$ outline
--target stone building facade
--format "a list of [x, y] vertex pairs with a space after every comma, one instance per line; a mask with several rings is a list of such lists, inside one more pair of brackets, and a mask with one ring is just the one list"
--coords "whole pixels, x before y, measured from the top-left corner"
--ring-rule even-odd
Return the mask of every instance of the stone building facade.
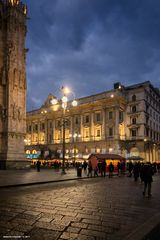
[[[126, 87], [118, 83], [114, 84], [114, 88], [112, 90], [78, 99], [77, 98], [78, 105], [74, 108], [69, 101], [65, 115], [65, 138], [66, 146], [65, 157], [69, 159], [86, 159], [92, 153], [114, 153], [119, 154], [125, 157], [134, 156], [139, 156], [148, 161], [160, 161], [160, 152], [159, 148], [160, 136], [160, 94], [159, 90], [155, 89], [149, 81], [147, 81], [142, 83]], [[27, 113], [27, 121], [26, 148], [26, 153], [32, 153], [51, 150], [62, 155], [63, 129], [63, 119], [64, 121], [63, 111], [60, 104], [52, 105], [51, 101], [55, 98], [53, 95], [49, 95], [43, 106], [39, 109]]]
[[3, 169], [7, 167], [11, 167], [20, 166], [24, 165], [24, 161], [25, 157], [24, 152], [24, 139], [26, 131], [26, 57], [25, 40], [27, 28], [26, 29], [27, 10], [26, 6], [19, 0], [0, 0], [0, 168]]

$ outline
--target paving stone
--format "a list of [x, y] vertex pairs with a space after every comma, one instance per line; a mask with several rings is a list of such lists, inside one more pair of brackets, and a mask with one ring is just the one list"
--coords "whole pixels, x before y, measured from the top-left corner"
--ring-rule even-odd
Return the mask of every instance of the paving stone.
[[11, 221], [12, 222], [5, 222], [1, 220], [0, 223], [0, 227], [3, 227], [7, 229], [13, 229], [14, 227], [18, 225], [19, 224]]
[[[95, 238], [95, 237], [83, 235], [81, 234], [79, 234], [77, 238], [77, 240], [95, 240]], [[97, 240], [97, 237], [96, 239]], [[100, 239], [99, 238], [99, 240], [100, 240]], [[106, 240], [106, 239], [105, 238], [105, 240]]]
[[30, 211], [25, 211], [24, 214], [27, 214], [35, 216], [39, 216], [41, 213], [42, 212]]
[[36, 222], [35, 225], [36, 227], [41, 228], [52, 230], [57, 231], [64, 231], [66, 227], [65, 225], [59, 225], [51, 223], [41, 222]]
[[79, 233], [81, 229], [82, 228], [72, 227], [68, 227], [67, 230], [67, 232], [75, 233]]
[[31, 215], [23, 213], [21, 214], [20, 214], [17, 216], [15, 217], [20, 217], [18, 218], [22, 219], [34, 220], [38, 219], [38, 216]]
[[[16, 235], [18, 240], [20, 236], [24, 236], [24, 232], [17, 231], [13, 230], [10, 231], [8, 231], [5, 235], [4, 237], [3, 235], [3, 239], [8, 239], [6, 238], [11, 239], [16, 239]], [[13, 238], [10, 237], [13, 236]]]
[[55, 218], [50, 217], [52, 218], [46, 218], [48, 217], [44, 218], [46, 217], [42, 217], [37, 221], [40, 222], [48, 222], [46, 223], [53, 222], [51, 221]]
[[73, 222], [75, 223], [71, 223], [71, 226], [79, 228], [84, 228], [85, 230], [88, 226], [88, 224], [80, 222]]
[[[160, 175], [157, 175], [152, 187], [153, 196], [151, 199], [143, 198], [141, 193], [142, 191], [143, 185], [135, 184], [132, 179], [122, 178], [107, 179], [97, 178], [88, 179], [80, 182], [68, 182], [57, 185], [37, 186], [35, 192], [35, 188], [23, 189], [23, 193], [19, 188], [12, 189], [12, 196], [4, 191], [0, 196], [0, 212], [4, 214], [0, 216], [0, 228], [8, 233], [8, 231], [16, 232], [26, 234], [32, 234], [31, 239], [48, 239], [62, 239], [101, 240], [121, 240], [138, 227], [153, 216], [160, 211], [160, 195], [159, 191]], [[28, 225], [27, 229], [22, 225]], [[8, 194], [8, 198], [4, 194]]]
[[24, 232], [25, 233], [31, 230], [33, 227], [28, 225], [22, 224], [20, 224], [16, 226], [15, 225], [14, 230], [17, 231]]
[[100, 216], [95, 216], [87, 214], [82, 214], [80, 213], [76, 216], [83, 219], [85, 218], [88, 219], [93, 219], [94, 218], [96, 220], [100, 220], [101, 219]]
[[106, 234], [100, 231], [96, 231], [87, 229], [83, 229], [79, 232], [82, 234], [90, 236], [99, 237], [105, 239], [106, 238]]
[[97, 225], [101, 225], [101, 221], [100, 220], [88, 219], [83, 219], [82, 222], [85, 223], [93, 224]]
[[61, 233], [57, 231], [53, 231], [45, 229], [39, 228], [35, 228], [30, 232], [29, 233], [29, 239], [34, 240], [55, 240], [59, 239], [59, 237]]
[[69, 232], [63, 232], [63, 233], [60, 238], [61, 239], [66, 239], [73, 240], [77, 240], [78, 236], [78, 234]]
[[23, 223], [23, 224], [31, 226], [32, 225], [36, 222], [38, 221], [36, 219], [30, 220], [32, 219], [23, 219], [19, 218], [15, 218], [11, 221], [9, 222], [12, 224], [13, 224], [17, 225]]
[[75, 217], [77, 214], [78, 213], [72, 212], [71, 212], [67, 210], [63, 211], [65, 210], [62, 210], [58, 212], [62, 215]]
[[69, 226], [71, 222], [71, 221], [65, 219], [57, 220], [54, 219], [51, 223], [54, 224], [58, 225]]

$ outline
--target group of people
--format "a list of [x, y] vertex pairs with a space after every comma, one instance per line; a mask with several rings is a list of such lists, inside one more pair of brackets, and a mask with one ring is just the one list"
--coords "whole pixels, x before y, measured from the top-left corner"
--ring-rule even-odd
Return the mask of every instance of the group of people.
[[98, 173], [103, 177], [107, 176], [106, 175], [106, 162], [107, 161], [103, 160], [100, 162], [99, 162], [95, 163], [97, 162], [92, 162], [90, 159], [88, 162], [88, 172], [87, 176], [90, 177], [88, 176], [92, 177], [92, 171], [94, 175], [94, 177], [99, 175], [98, 174]]
[[[150, 162], [145, 163], [135, 162], [134, 164], [130, 161], [131, 162], [127, 163], [127, 169], [129, 173], [128, 177], [129, 176], [130, 177], [134, 176], [134, 179], [136, 183], [139, 178], [142, 180], [140, 181], [145, 183], [144, 184], [143, 196], [148, 195], [148, 197], [151, 197], [152, 196], [151, 191], [151, 187], [153, 179], [152, 177], [155, 172], [159, 171], [158, 165], [155, 163], [151, 164]], [[99, 176], [98, 174], [100, 174], [100, 176], [106, 176], [106, 170], [107, 168], [105, 159], [96, 163], [95, 161], [88, 161], [88, 172], [87, 176], [90, 177], [92, 177], [92, 172], [94, 177]], [[117, 167], [116, 165], [118, 175], [125, 173], [125, 163], [121, 162], [118, 162]], [[115, 169], [115, 167], [111, 161], [110, 164], [108, 166], [108, 176], [111, 177], [113, 176], [113, 173]], [[85, 165], [85, 169], [87, 169], [87, 162]]]
[[[92, 178], [92, 172], [94, 177], [99, 175], [103, 177], [107, 176], [106, 175], [106, 171], [108, 171], [109, 175], [108, 174], [109, 178], [113, 176], [113, 172], [116, 171], [118, 176], [125, 173], [125, 163], [123, 162], [117, 162], [119, 163], [115, 166], [111, 161], [107, 167], [107, 165], [105, 160], [95, 161], [89, 160], [88, 163], [88, 172], [87, 176], [89, 177], [90, 175]], [[82, 166], [83, 168], [83, 165]]]
[[153, 179], [152, 176], [156, 173], [158, 168], [156, 163], [151, 164], [150, 162], [145, 163], [135, 162], [134, 164], [131, 162], [130, 161], [128, 165], [129, 177], [132, 177], [132, 173], [133, 173], [135, 181], [136, 182], [140, 176], [141, 182], [144, 182], [144, 186], [143, 195], [144, 197], [147, 193], [149, 198], [152, 194], [151, 193], [151, 187]]
[[[152, 177], [154, 173], [159, 172], [160, 170], [160, 164], [156, 164], [156, 163], [151, 164], [150, 162], [144, 163], [137, 162], [133, 163], [131, 161], [127, 163], [127, 167], [128, 173], [129, 171], [128, 177], [132, 177], [133, 174], [135, 182], [140, 178], [142, 183], [143, 182], [144, 182], [144, 186], [143, 195], [144, 197], [147, 193], [150, 198], [151, 194], [151, 187], [153, 179]], [[97, 161], [93, 161], [89, 160], [88, 163], [85, 160], [81, 166], [84, 170], [85, 173], [86, 171], [87, 176], [90, 177], [94, 176], [95, 177], [101, 175], [99, 176], [105, 177], [106, 175], [106, 169], [108, 169], [108, 176], [111, 178], [113, 175], [114, 170], [115, 172], [115, 166], [111, 161], [107, 168], [106, 162], [105, 160]], [[116, 165], [117, 174], [118, 176], [125, 173], [125, 162], [118, 162], [117, 167]], [[36, 166], [37, 166], [37, 171], [40, 172], [41, 163], [38, 159]], [[75, 167], [79, 167], [78, 162]]]

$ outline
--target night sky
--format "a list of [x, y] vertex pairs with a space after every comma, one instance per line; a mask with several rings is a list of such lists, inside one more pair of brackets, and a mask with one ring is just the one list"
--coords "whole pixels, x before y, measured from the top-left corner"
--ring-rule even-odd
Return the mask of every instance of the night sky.
[[28, 29], [26, 46], [29, 50], [27, 60], [27, 79], [28, 83], [27, 102], [27, 111], [40, 107], [50, 93], [60, 97], [60, 90], [61, 86], [69, 86], [75, 94], [76, 98], [94, 94], [104, 91], [112, 89], [115, 82], [120, 82], [124, 85], [130, 85], [144, 81], [150, 80], [154, 86], [160, 88], [160, 0], [23, 0], [22, 2], [28, 4]]

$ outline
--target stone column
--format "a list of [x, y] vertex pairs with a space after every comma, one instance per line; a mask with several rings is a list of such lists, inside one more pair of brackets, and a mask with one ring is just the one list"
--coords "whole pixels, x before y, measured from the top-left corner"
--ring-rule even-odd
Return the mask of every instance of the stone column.
[[115, 139], [118, 140], [119, 138], [119, 108], [115, 108]]
[[103, 109], [102, 114], [102, 140], [105, 140], [106, 138], [106, 109]]
[[90, 126], [90, 139], [93, 140], [94, 140], [95, 136], [93, 135], [95, 135], [94, 130], [94, 112], [90, 114], [91, 119]]
[[80, 115], [80, 131], [82, 142], [83, 140], [83, 115]]
[[55, 120], [53, 120], [53, 137], [52, 142], [54, 145], [55, 141]]

